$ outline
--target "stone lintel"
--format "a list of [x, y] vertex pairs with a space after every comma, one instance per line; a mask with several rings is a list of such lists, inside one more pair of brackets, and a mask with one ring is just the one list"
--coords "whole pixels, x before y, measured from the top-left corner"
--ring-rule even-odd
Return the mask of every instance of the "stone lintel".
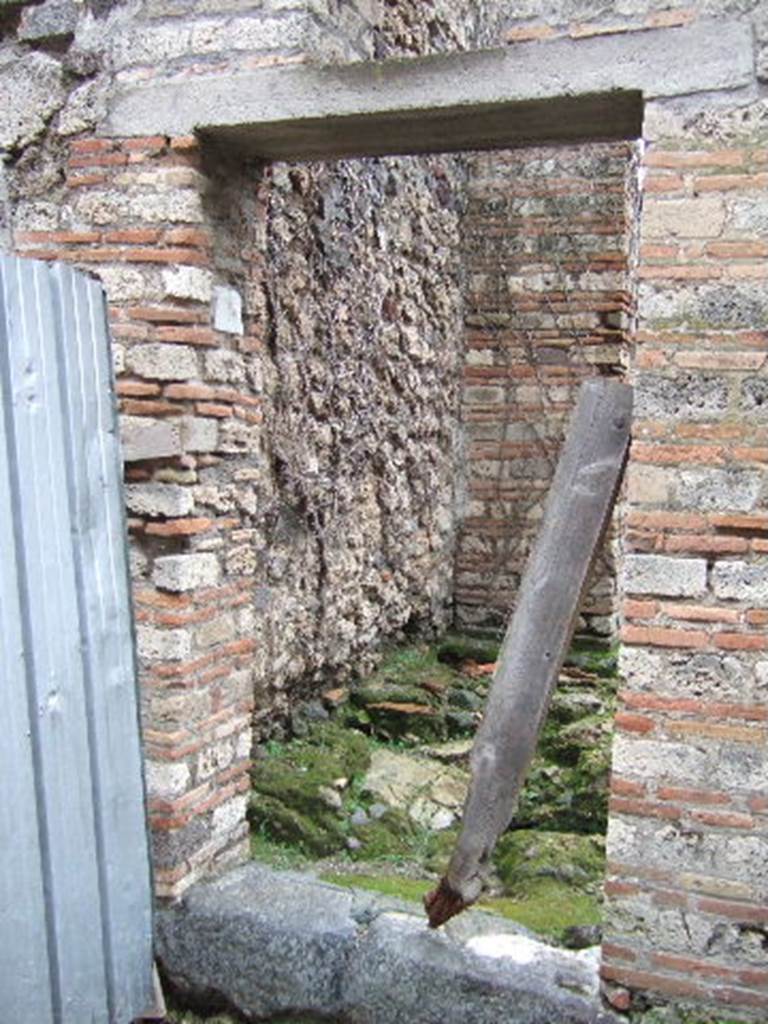
[[116, 95], [101, 133], [116, 136], [156, 134], [185, 135], [194, 131], [252, 157], [288, 159], [499, 148], [544, 142], [570, 142], [640, 137], [643, 100], [740, 89], [755, 83], [752, 31], [743, 23], [704, 21], [686, 27], [637, 31], [575, 40], [563, 39], [516, 44], [503, 49], [343, 65], [296, 65], [127, 87]]

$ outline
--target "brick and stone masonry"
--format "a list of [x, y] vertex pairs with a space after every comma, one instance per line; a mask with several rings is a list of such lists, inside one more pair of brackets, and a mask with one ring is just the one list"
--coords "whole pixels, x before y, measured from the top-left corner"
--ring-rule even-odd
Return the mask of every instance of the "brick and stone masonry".
[[[207, 866], [243, 856], [248, 834], [244, 817], [253, 724], [283, 714], [325, 680], [360, 667], [382, 640], [408, 625], [435, 628], [447, 623], [452, 568], [454, 444], [459, 396], [458, 351], [461, 335], [456, 263], [453, 159], [273, 167], [268, 181], [246, 174], [227, 182], [210, 175], [194, 139], [77, 140], [71, 145], [67, 200], [73, 224], [67, 231], [23, 230], [15, 234], [20, 253], [99, 270], [110, 291], [132, 557], [150, 819], [158, 893], [176, 895]], [[403, 226], [418, 212], [419, 262], [431, 253], [427, 268], [415, 267]]]
[[[629, 360], [628, 331], [632, 313], [629, 275], [633, 219], [636, 213], [636, 156], [632, 144], [615, 143], [577, 147], [544, 147], [474, 155], [468, 160], [467, 205], [462, 220], [462, 264], [467, 283], [464, 298], [465, 342], [463, 421], [467, 446], [466, 497], [460, 520], [454, 592], [456, 623], [462, 628], [498, 630], [506, 625], [529, 550], [536, 534], [567, 421], [581, 381], [597, 373], [623, 376]], [[603, 547], [582, 607], [576, 633], [612, 641], [616, 629], [615, 536], [611, 533]]]
[[[475, 405], [478, 371], [522, 362], [513, 342], [462, 315], [459, 254], [471, 236], [473, 205], [461, 240], [461, 181], [475, 189], [486, 160], [377, 161], [367, 166], [234, 166], [189, 138], [100, 136], [114, 84], [210, 74], [288, 62], [359, 59], [562, 37], [574, 39], [678, 27], [708, 17], [741, 18], [754, 32], [756, 84], [749, 92], [646, 106], [640, 262], [635, 281], [638, 323], [630, 338], [630, 369], [638, 404], [621, 543], [624, 686], [615, 747], [603, 969], [608, 997], [620, 1009], [665, 1001], [735, 1020], [764, 1021], [768, 1003], [765, 952], [768, 918], [766, 743], [768, 521], [766, 507], [768, 301], [766, 247], [768, 23], [759, 0], [680, 3], [628, 0], [611, 8], [572, 0], [548, 0], [512, 9], [506, 4], [406, 3], [241, 3], [236, 11], [156, 0], [135, 7], [46, 1], [3, 7], [0, 198], [3, 238], [27, 256], [70, 260], [102, 277], [110, 300], [124, 438], [151, 820], [158, 893], [175, 897], [200, 874], [245, 855], [245, 790], [254, 721], [312, 694], [338, 658], [364, 664], [369, 648], [410, 621], [441, 626], [453, 596], [450, 570], [459, 513], [492, 521], [463, 538], [460, 558], [497, 559], [496, 510], [462, 496], [454, 470], [467, 446], [498, 464], [499, 445], [520, 464], [530, 461], [505, 423]], [[372, 393], [383, 417], [360, 421], [360, 451], [367, 430], [379, 429], [395, 481], [388, 491], [375, 488], [381, 473], [347, 459], [331, 427], [372, 351], [379, 356]], [[609, 369], [620, 366], [627, 327], [627, 235], [614, 231], [614, 211], [605, 217], [612, 239], [596, 269], [594, 294], [611, 294], [607, 321], [581, 325]], [[536, 348], [552, 349], [526, 399], [540, 406], [545, 391], [558, 413], [580, 373], [569, 363], [555, 386], [562, 345], [549, 345], [537, 320]], [[550, 295], [544, 261], [514, 266], [510, 286]], [[377, 302], [374, 316], [355, 334], [358, 286], [341, 280], [357, 266]], [[467, 337], [466, 441], [459, 423], [461, 333]], [[466, 621], [483, 618], [464, 576], [459, 608]], [[628, 168], [617, 145], [604, 180], [609, 193]], [[286, 446], [284, 423], [298, 423], [308, 439], [299, 451]], [[322, 342], [333, 328], [342, 359], [326, 360]], [[513, 153], [506, 167], [524, 180], [530, 160]], [[315, 331], [328, 291], [332, 322]], [[335, 405], [331, 419], [321, 405], [331, 382]], [[493, 213], [503, 236], [513, 227], [506, 214]], [[474, 281], [470, 302], [482, 299], [484, 283]], [[442, 291], [424, 270], [436, 266]], [[424, 327], [441, 324], [424, 344]]]
[[766, 243], [762, 232], [767, 184], [765, 145], [725, 123], [714, 128], [702, 117], [695, 133], [668, 135], [669, 127], [646, 149], [639, 282], [639, 320], [633, 373], [637, 403], [624, 532], [622, 670], [626, 680], [617, 717], [608, 848], [608, 914], [603, 977], [627, 990], [649, 989], [676, 1001], [720, 1005], [729, 1016], [763, 1019], [768, 1009], [768, 973], [765, 956], [768, 915], [766, 762], [768, 663], [766, 465], [768, 450], [766, 419]]

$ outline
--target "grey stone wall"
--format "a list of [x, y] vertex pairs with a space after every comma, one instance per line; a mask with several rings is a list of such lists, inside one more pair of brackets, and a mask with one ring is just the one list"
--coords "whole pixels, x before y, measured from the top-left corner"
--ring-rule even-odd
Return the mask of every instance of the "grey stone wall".
[[269, 646], [267, 681], [273, 693], [262, 709], [288, 707], [295, 684], [306, 696], [313, 678], [338, 679], [369, 666], [369, 652], [404, 629], [432, 630], [448, 624], [452, 587], [461, 328], [460, 266], [457, 239], [462, 177], [461, 164], [450, 158], [394, 159], [272, 166], [268, 175], [263, 262], [248, 269], [262, 315], [255, 333], [263, 334], [264, 412], [263, 463], [257, 503], [258, 571], [262, 574], [264, 614], [257, 616], [256, 630]]

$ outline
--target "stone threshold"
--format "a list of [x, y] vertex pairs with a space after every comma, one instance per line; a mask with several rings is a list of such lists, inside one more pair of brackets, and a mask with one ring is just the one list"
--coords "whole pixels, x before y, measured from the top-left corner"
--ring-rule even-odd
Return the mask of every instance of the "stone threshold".
[[256, 1022], [293, 1016], [349, 1024], [498, 1024], [615, 1024], [620, 1019], [602, 1007], [599, 994], [599, 946], [576, 953], [547, 945], [513, 922], [477, 910], [465, 913], [438, 931], [429, 930], [422, 908], [395, 899], [325, 883], [310, 874], [277, 871], [252, 862], [215, 880], [194, 885], [179, 903], [159, 909], [156, 919], [157, 953], [167, 978], [182, 996], [199, 1003], [223, 1002]]

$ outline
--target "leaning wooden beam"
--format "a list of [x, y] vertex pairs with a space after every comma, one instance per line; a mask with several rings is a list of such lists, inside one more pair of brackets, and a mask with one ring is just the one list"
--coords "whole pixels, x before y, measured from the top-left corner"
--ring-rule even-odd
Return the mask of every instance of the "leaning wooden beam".
[[583, 383], [550, 491], [542, 528], [525, 570], [514, 615], [506, 633], [481, 726], [478, 731], [471, 756], [472, 779], [463, 815], [462, 828], [446, 874], [437, 888], [424, 898], [430, 926], [437, 927], [478, 899], [494, 844], [512, 819], [568, 645], [593, 558], [614, 502], [628, 448], [632, 403], [632, 388], [614, 380], [594, 379]]

